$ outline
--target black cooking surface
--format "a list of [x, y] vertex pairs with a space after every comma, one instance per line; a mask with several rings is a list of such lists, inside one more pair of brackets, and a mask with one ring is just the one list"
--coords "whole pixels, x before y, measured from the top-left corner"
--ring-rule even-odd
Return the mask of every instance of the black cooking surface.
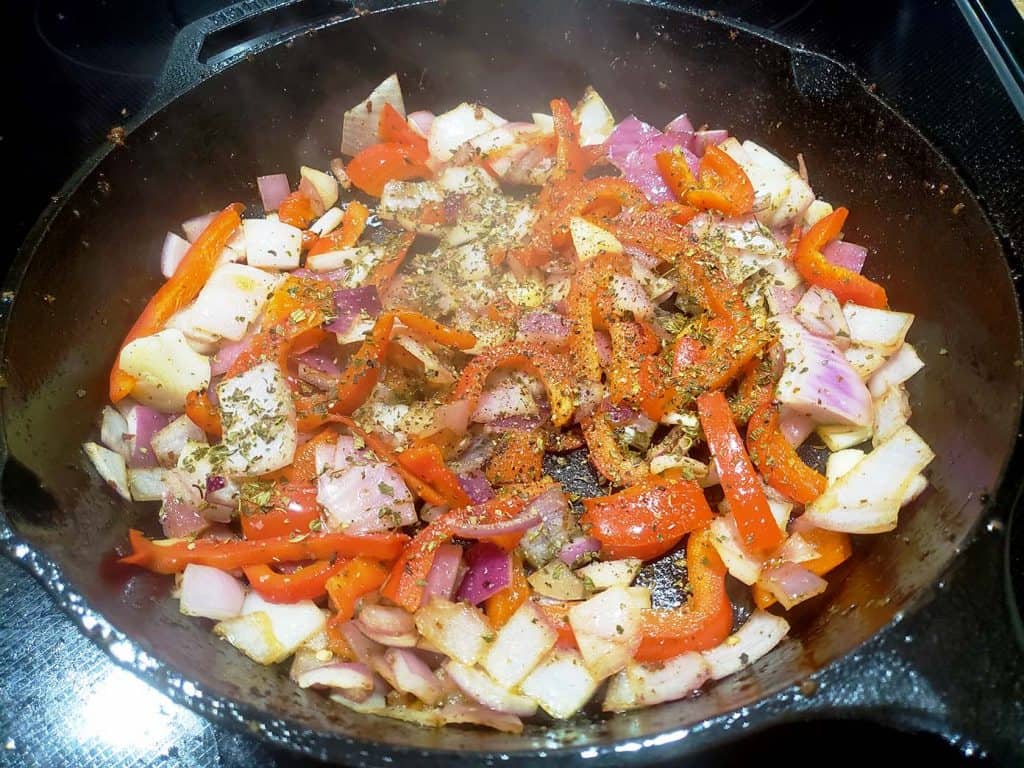
[[[969, 178], [1004, 238], [1021, 237], [1024, 212], [1019, 195], [1024, 136], [1021, 119], [993, 68], [993, 53], [1019, 51], [1020, 23], [1009, 0], [999, 3], [959, 3], [991, 23], [971, 26], [952, 3], [914, 1], [841, 4], [815, 0], [716, 3], [719, 13], [775, 30], [784, 37], [853, 64], [868, 82], [933, 139]], [[252, 738], [210, 724], [114, 665], [75, 629], [31, 578], [0, 557], [0, 766], [291, 766], [305, 763]], [[812, 696], [851, 695], [866, 703], [926, 697], [943, 704], [952, 730], [968, 737], [953, 746], [935, 737], [906, 734], [884, 727], [885, 711], [875, 715], [881, 724], [856, 720], [780, 726], [707, 755], [705, 765], [731, 765], [765, 755], [809, 765], [841, 748], [845, 760], [866, 759], [909, 748], [919, 760], [935, 765], [977, 762], [981, 747], [970, 738], [999, 712], [1016, 713], [1017, 737], [1024, 738], [1024, 656], [1013, 651], [998, 659], [970, 649], [1013, 648], [1005, 579], [1013, 571], [1019, 597], [1024, 548], [1022, 524], [1015, 527], [1011, 556], [1005, 509], [998, 509], [932, 603], [859, 653], [862, 665], [878, 669], [874, 679], [882, 691], [815, 692]], [[0, 131], [12, 199], [5, 200], [5, 255], [9, 256], [65, 178], [104, 136], [145, 104], [177, 28], [228, 3], [217, 0], [106, 0], [24, 0], [3, 4], [3, 22], [20, 55], [5, 87], [5, 124]], [[898, 643], [924, 644], [934, 662], [917, 670], [891, 665]], [[1003, 686], [1004, 696], [976, 698], [961, 680], [1021, 680], [1019, 687]]]

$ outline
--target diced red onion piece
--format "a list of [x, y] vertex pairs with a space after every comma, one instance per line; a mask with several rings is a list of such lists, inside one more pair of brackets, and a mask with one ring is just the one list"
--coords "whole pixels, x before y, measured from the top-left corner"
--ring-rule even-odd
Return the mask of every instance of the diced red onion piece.
[[457, 599], [466, 601], [474, 605], [478, 605], [491, 596], [508, 587], [511, 582], [511, 556], [509, 552], [489, 542], [477, 542], [466, 551], [467, 572], [463, 578], [457, 594]]
[[206, 214], [189, 219], [182, 223], [181, 227], [189, 241], [194, 243], [213, 220], [217, 216], [217, 212], [211, 212]]
[[480, 706], [463, 702], [446, 704], [439, 712], [445, 723], [454, 724], [471, 724], [485, 726], [503, 732], [518, 734], [523, 731], [523, 724], [519, 717], [510, 713], [499, 712]]
[[799, 565], [790, 562], [786, 562], [780, 565], [762, 570], [759, 583], [771, 592], [774, 596], [787, 610], [800, 603], [824, 592], [828, 585], [824, 579]]
[[479, 423], [489, 423], [501, 418], [512, 416], [535, 416], [538, 410], [536, 402], [525, 385], [517, 381], [509, 381], [497, 385], [484, 391], [479, 398], [474, 412], [472, 416], [472, 420]]
[[432, 597], [436, 596], [447, 600], [451, 600], [456, 588], [462, 559], [462, 547], [455, 544], [446, 543], [438, 546], [435, 551], [433, 563], [427, 577], [423, 595], [422, 603], [426, 604]]
[[471, 406], [468, 400], [462, 399], [443, 405], [434, 412], [433, 426], [435, 430], [447, 429], [459, 436], [466, 434], [471, 416]]
[[311, 203], [314, 214], [318, 217], [324, 213], [325, 209], [325, 204], [319, 192], [309, 179], [303, 176], [299, 183], [297, 190], [303, 194]]
[[661, 135], [659, 130], [631, 115], [618, 124], [613, 130], [605, 144], [605, 151], [610, 160], [617, 166], [624, 163], [628, 155], [645, 139], [651, 136]]
[[427, 664], [416, 651], [404, 648], [389, 648], [384, 655], [384, 659], [391, 669], [394, 682], [397, 690], [410, 694], [431, 706], [438, 704], [443, 698], [445, 694], [444, 686]]
[[171, 278], [190, 247], [189, 241], [172, 232], [168, 232], [165, 238], [161, 254], [161, 273], [166, 278]]
[[[513, 533], [523, 532], [537, 525], [541, 519], [540, 510], [527, 506], [521, 514], [514, 518], [508, 520], [487, 524], [476, 524], [469, 522], [460, 523], [453, 527], [452, 533], [463, 538], [472, 539], [481, 539]], [[469, 515], [469, 520], [474, 516]]]
[[238, 616], [241, 612], [246, 592], [244, 586], [236, 579], [229, 574], [216, 568], [189, 563], [185, 568], [182, 577], [180, 599], [180, 611], [186, 615], [202, 617], [220, 621]]
[[664, 129], [664, 133], [694, 133], [694, 129], [692, 123], [686, 113], [682, 113], [667, 124]]
[[568, 339], [570, 328], [568, 320], [562, 316], [551, 312], [536, 311], [527, 313], [520, 318], [518, 327], [519, 335], [529, 341], [545, 343], [563, 343]]
[[[228, 341], [216, 352], [211, 360], [211, 374], [214, 376], [220, 376], [225, 374], [230, 369], [241, 354], [251, 345], [252, 336], [247, 336], [238, 341]], [[215, 387], [210, 387], [208, 391], [211, 393], [215, 392]]]
[[816, 547], [812, 544], [798, 531], [794, 531], [789, 535], [784, 543], [779, 549], [778, 556], [791, 563], [799, 564], [814, 559], [819, 556], [819, 552]]
[[529, 563], [538, 568], [556, 558], [562, 547], [571, 539], [573, 520], [570, 513], [568, 500], [560, 485], [554, 485], [536, 497], [526, 508], [522, 514], [539, 515], [541, 522], [540, 526], [526, 534], [520, 543], [520, 548]]
[[795, 447], [800, 446], [814, 430], [814, 421], [808, 416], [797, 413], [784, 406], [780, 409], [779, 420], [779, 428], [788, 442]]
[[561, 548], [558, 554], [559, 559], [567, 565], [572, 566], [582, 557], [589, 554], [597, 554], [600, 550], [600, 543], [596, 538], [580, 536], [575, 538]]
[[603, 331], [595, 331], [595, 344], [598, 358], [601, 365], [605, 367], [610, 366], [612, 359], [612, 349], [609, 335]]
[[277, 210], [280, 204], [290, 193], [290, 185], [287, 175], [282, 173], [257, 177], [257, 185], [264, 210], [269, 213]]
[[690, 149], [693, 138], [691, 134], [677, 133], [655, 134], [647, 137], [632, 150], [621, 163], [613, 160], [625, 179], [640, 188], [652, 203], [671, 202], [675, 201], [675, 196], [662, 176], [655, 158], [658, 153], [674, 151], [677, 147], [683, 153], [690, 168], [696, 177], [699, 172], [699, 160]]
[[296, 356], [295, 360], [300, 364], [303, 364], [322, 372], [334, 376], [339, 375], [341, 371], [338, 365], [330, 354], [319, 348], [315, 348]]
[[151, 445], [152, 436], [168, 425], [173, 418], [172, 414], [166, 414], [144, 405], [136, 404], [131, 409], [126, 416], [129, 432], [135, 436], [132, 442], [132, 453], [128, 463], [131, 468], [152, 467], [157, 466], [158, 462]]
[[425, 138], [429, 135], [431, 126], [435, 117], [432, 112], [424, 110], [419, 110], [409, 114], [406, 119], [416, 131], [417, 131]]
[[375, 286], [363, 286], [363, 287], [339, 289], [334, 292], [334, 301], [338, 316], [326, 326], [327, 330], [336, 333], [343, 333], [347, 332], [356, 318], [364, 312], [371, 317], [376, 317], [381, 311], [382, 307], [379, 295]]
[[359, 629], [370, 639], [383, 645], [402, 647], [414, 647], [418, 639], [418, 635], [412, 616], [402, 608], [370, 604], [362, 608], [355, 622]]
[[188, 499], [184, 498], [169, 490], [164, 496], [161, 521], [162, 529], [167, 538], [183, 538], [198, 533], [210, 525], [210, 521], [199, 512], [198, 507]]
[[480, 504], [488, 501], [495, 496], [494, 490], [487, 478], [480, 470], [473, 470], [459, 475], [458, 480], [461, 487], [474, 504]]
[[693, 150], [697, 156], [703, 156], [708, 146], [719, 145], [729, 137], [728, 131], [723, 129], [712, 129], [697, 131], [694, 136], [694, 146]]
[[538, 416], [506, 416], [497, 418], [489, 422], [485, 425], [485, 429], [491, 432], [516, 431], [532, 431], [538, 429], [543, 423], [543, 419]]
[[497, 712], [504, 712], [520, 716], [531, 716], [536, 712], [537, 704], [524, 695], [512, 693], [503, 688], [484, 672], [451, 660], [445, 666], [448, 675], [465, 694], [484, 706]]
[[867, 247], [858, 245], [841, 240], [835, 240], [824, 247], [821, 252], [829, 262], [860, 274], [867, 257]]

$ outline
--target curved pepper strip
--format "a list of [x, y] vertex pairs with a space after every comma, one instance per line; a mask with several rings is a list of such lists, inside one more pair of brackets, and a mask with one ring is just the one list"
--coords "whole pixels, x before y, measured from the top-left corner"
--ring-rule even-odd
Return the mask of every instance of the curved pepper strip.
[[353, 618], [358, 599], [380, 587], [388, 577], [389, 569], [379, 561], [363, 557], [356, 557], [342, 563], [341, 568], [326, 581], [326, 588], [330, 606], [335, 612], [330, 621], [335, 624], [343, 623]]
[[888, 299], [884, 288], [860, 274], [829, 262], [821, 252], [822, 248], [839, 235], [848, 215], [848, 209], [840, 207], [813, 225], [799, 241], [794, 258], [794, 263], [802, 278], [813, 285], [832, 291], [840, 303], [853, 302], [860, 305], [880, 309], [888, 307]]
[[722, 487], [734, 518], [742, 541], [754, 551], [765, 552], [773, 550], [783, 542], [784, 536], [770, 509], [761, 481], [754, 469], [734, 424], [729, 405], [722, 391], [706, 392], [696, 399], [702, 429], [720, 475]]
[[342, 569], [346, 562], [343, 558], [333, 561], [323, 559], [302, 567], [290, 574], [278, 573], [265, 563], [243, 567], [243, 571], [253, 590], [269, 602], [278, 603], [293, 603], [303, 600], [312, 600], [325, 594], [327, 581]]
[[397, 310], [394, 314], [406, 327], [434, 342], [455, 349], [464, 350], [473, 348], [477, 343], [476, 337], [471, 333], [450, 328], [418, 312], [410, 310]]
[[133, 552], [119, 561], [124, 564], [140, 566], [157, 573], [168, 574], [181, 572], [190, 563], [205, 565], [227, 571], [251, 565], [314, 559], [325, 559], [331, 556], [363, 556], [389, 561], [399, 556], [409, 540], [408, 536], [396, 533], [353, 536], [341, 533], [317, 533], [296, 537], [281, 537], [250, 541], [233, 540], [229, 541], [204, 540], [190, 541], [183, 539], [150, 541], [141, 531], [133, 529], [128, 532]]
[[406, 119], [390, 104], [385, 103], [382, 109], [379, 123], [378, 132], [382, 142], [389, 143], [397, 143], [409, 147], [411, 156], [417, 163], [426, 164], [429, 158], [429, 150], [427, 139], [411, 128]]
[[682, 152], [663, 152], [656, 155], [656, 162], [663, 177], [679, 201], [699, 209], [720, 211], [727, 216], [740, 216], [749, 212], [753, 208], [754, 190], [748, 176], [739, 164], [717, 146], [708, 146], [700, 162], [699, 181], [694, 178]]
[[690, 535], [686, 547], [687, 572], [690, 594], [685, 604], [674, 610], [651, 609], [644, 612], [642, 623], [642, 640], [634, 658], [641, 663], [663, 661], [688, 651], [706, 650], [722, 643], [731, 632], [733, 619], [732, 607], [725, 590], [726, 568], [712, 545], [710, 530], [704, 529]]
[[207, 389], [189, 392], [186, 396], [185, 413], [188, 418], [208, 435], [215, 437], [221, 437], [223, 430], [220, 413], [218, 407], [214, 406], [209, 397], [209, 393]]
[[120, 368], [120, 350], [136, 339], [154, 334], [162, 329], [170, 318], [193, 301], [206, 283], [215, 268], [223, 250], [241, 223], [240, 213], [245, 209], [239, 202], [226, 207], [215, 217], [187, 251], [174, 273], [151, 298], [121, 344], [117, 358], [111, 370], [109, 382], [109, 395], [112, 403], [117, 403], [129, 395], [135, 384], [135, 379]]
[[287, 195], [278, 206], [277, 213], [279, 220], [283, 223], [305, 230], [322, 212], [322, 204], [319, 200], [315, 201], [302, 189], [300, 184], [300, 189]]
[[491, 524], [514, 518], [523, 510], [527, 501], [516, 496], [495, 498], [483, 504], [450, 510], [437, 518], [416, 534], [392, 567], [388, 580], [381, 590], [381, 595], [409, 611], [414, 612], [419, 608], [423, 598], [423, 590], [432, 565], [437, 547], [451, 538], [455, 527], [464, 523]]
[[702, 490], [695, 482], [677, 477], [664, 478], [652, 476], [640, 483], [617, 493], [607, 496], [583, 499], [584, 511], [580, 522], [588, 526], [589, 534], [600, 542], [603, 554], [612, 559], [635, 557], [646, 561], [659, 557], [674, 548], [685, 534], [708, 525], [712, 519], [712, 512]]
[[393, 180], [425, 179], [431, 177], [431, 171], [416, 148], [396, 142], [385, 142], [372, 145], [361, 151], [349, 162], [346, 171], [353, 185], [363, 192], [376, 197], [380, 196], [386, 183]]
[[369, 211], [367, 207], [358, 201], [351, 201], [345, 208], [340, 228], [331, 233], [318, 238], [309, 249], [308, 255], [311, 256], [354, 246], [364, 231], [369, 217]]
[[365, 285], [371, 285], [377, 287], [379, 293], [383, 294], [403, 263], [415, 238], [415, 233], [409, 232], [404, 232], [393, 240], [389, 247], [389, 251], [384, 260], [374, 266], [365, 281]]
[[569, 371], [569, 363], [565, 358], [552, 352], [541, 345], [513, 341], [490, 348], [475, 357], [463, 370], [450, 395], [450, 401], [468, 400], [471, 413], [475, 409], [488, 377], [495, 369], [503, 367], [517, 369], [538, 377], [547, 391], [552, 413], [552, 422], [557, 426], [562, 426], [569, 422], [575, 409], [572, 381]]
[[581, 177], [591, 164], [590, 156], [580, 148], [579, 128], [573, 116], [571, 108], [565, 99], [555, 99], [550, 102], [555, 134], [557, 140], [555, 154], [556, 163], [551, 177], [556, 180]]
[[299, 483], [275, 483], [269, 503], [251, 510], [252, 504], [242, 501], [240, 519], [243, 536], [248, 540], [288, 537], [310, 533], [313, 522], [320, 520], [320, 509], [317, 500], [317, 486], [310, 481], [305, 484]]
[[620, 486], [630, 486], [643, 482], [649, 474], [649, 468], [645, 461], [622, 452], [615, 437], [614, 429], [606, 414], [600, 410], [584, 420], [581, 425], [590, 460], [601, 475], [614, 484]]
[[751, 459], [768, 485], [794, 501], [806, 505], [820, 496], [826, 490], [826, 478], [803, 462], [778, 428], [778, 411], [768, 402], [759, 408], [750, 419], [747, 431], [746, 444]]
[[395, 318], [392, 313], [385, 312], [378, 317], [369, 335], [351, 359], [340, 377], [335, 400], [329, 408], [332, 413], [348, 416], [361, 406], [370, 395], [379, 380], [389, 344]]

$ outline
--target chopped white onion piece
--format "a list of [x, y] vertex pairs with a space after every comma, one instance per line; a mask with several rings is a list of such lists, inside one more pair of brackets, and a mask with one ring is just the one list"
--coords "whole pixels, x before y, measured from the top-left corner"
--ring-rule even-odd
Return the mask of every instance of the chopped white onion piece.
[[616, 712], [659, 704], [684, 698], [700, 688], [710, 678], [711, 667], [699, 652], [687, 652], [657, 664], [646, 664], [630, 663], [610, 681], [602, 707], [606, 711]]
[[817, 335], [833, 339], [837, 346], [843, 347], [849, 344], [849, 328], [841, 306], [832, 291], [812, 285], [804, 294], [793, 310], [793, 315], [809, 330]]
[[717, 680], [732, 674], [753, 663], [769, 652], [779, 643], [789, 630], [789, 623], [784, 619], [762, 610], [755, 610], [744, 625], [733, 635], [720, 645], [700, 653], [709, 665], [712, 679]]
[[574, 120], [579, 125], [580, 137], [580, 145], [584, 147], [603, 144], [610, 136], [615, 126], [614, 118], [603, 99], [592, 86], [587, 86], [582, 98], [573, 111]]
[[220, 621], [239, 616], [242, 610], [246, 594], [244, 585], [228, 573], [212, 567], [190, 563], [183, 570], [180, 591], [180, 613], [187, 615], [207, 618]]
[[134, 501], [161, 501], [166, 488], [166, 474], [168, 470], [161, 467], [142, 467], [138, 468], [129, 468], [126, 473], [131, 496]]
[[428, 137], [428, 145], [432, 161], [438, 164], [448, 161], [459, 147], [470, 139], [508, 122], [485, 107], [463, 103], [448, 112], [435, 116]]
[[877, 369], [884, 365], [886, 360], [885, 356], [880, 350], [873, 347], [856, 345], [852, 345], [844, 350], [844, 355], [853, 368], [863, 381], [867, 381]]
[[571, 600], [583, 600], [587, 595], [586, 585], [567, 565], [556, 558], [527, 577], [528, 582], [536, 593], [542, 596], [564, 601]]
[[730, 575], [748, 585], [752, 585], [757, 582], [763, 563], [763, 559], [749, 552], [744, 546], [734, 519], [732, 515], [728, 514], [714, 519], [709, 526], [712, 534], [711, 542]]
[[875, 398], [879, 398], [890, 388], [901, 384], [909, 379], [924, 367], [924, 363], [917, 354], [915, 347], [905, 342], [871, 377], [868, 383], [868, 387], [871, 393]]
[[190, 247], [189, 241], [172, 232], [167, 232], [161, 254], [161, 272], [164, 277], [169, 279], [174, 273]]
[[841, 477], [851, 470], [865, 455], [864, 451], [853, 448], [849, 448], [836, 451], [828, 456], [826, 467], [826, 479], [829, 486], [833, 484]]
[[186, 395], [191, 391], [203, 389], [209, 385], [211, 376], [210, 362], [206, 356], [194, 352], [189, 346], [180, 330], [170, 328], [152, 335], [136, 339], [128, 344], [120, 351], [119, 362], [123, 371], [136, 379], [131, 393], [135, 399], [158, 410], [171, 413], [184, 411]]
[[302, 241], [302, 231], [296, 227], [282, 222], [265, 219], [245, 219], [243, 223], [245, 239], [247, 262], [251, 267], [276, 270], [291, 270], [299, 267]]
[[226, 264], [215, 269], [193, 303], [175, 316], [173, 325], [186, 334], [202, 338], [240, 340], [245, 336], [251, 324], [260, 314], [279, 278], [260, 269], [256, 265]]
[[131, 435], [129, 431], [127, 422], [124, 416], [111, 406], [105, 406], [102, 411], [101, 418], [101, 444], [121, 455], [126, 461], [130, 459], [132, 454]]
[[466, 665], [473, 665], [483, 656], [494, 633], [483, 614], [473, 606], [465, 602], [455, 603], [434, 597], [427, 605], [420, 608], [415, 615], [415, 622], [418, 630], [429, 643], [440, 652]]
[[301, 165], [300, 172], [301, 177], [310, 183], [316, 191], [325, 209], [329, 209], [336, 204], [339, 196], [338, 181], [331, 175], [319, 170]]
[[349, 663], [333, 662], [309, 669], [295, 675], [295, 681], [301, 689], [316, 686], [339, 689], [348, 692], [363, 691], [367, 693], [373, 691], [374, 683], [372, 672], [362, 663]]
[[911, 415], [911, 408], [906, 390], [900, 384], [889, 387], [875, 402], [875, 414], [873, 442], [876, 446], [888, 438], [908, 422]]
[[120, 454], [94, 442], [86, 442], [82, 447], [100, 476], [116, 493], [124, 499], [130, 501], [132, 497], [130, 492], [127, 473], [127, 467], [124, 457]]
[[314, 222], [310, 226], [310, 230], [321, 237], [331, 233], [340, 225], [344, 217], [344, 213], [340, 208], [334, 207], [330, 207]]
[[840, 451], [860, 444], [870, 439], [873, 433], [873, 426], [821, 425], [816, 430], [830, 451]]
[[482, 671], [455, 661], [449, 661], [443, 666], [448, 675], [466, 695], [489, 709], [525, 717], [534, 715], [538, 706], [532, 699], [512, 692], [504, 688]]
[[489, 647], [482, 663], [483, 668], [502, 686], [512, 688], [523, 680], [555, 645], [558, 635], [547, 619], [543, 611], [531, 600], [526, 600], [507, 621]]
[[583, 578], [585, 585], [594, 592], [614, 587], [629, 587], [639, 573], [643, 561], [637, 558], [626, 558], [621, 560], [601, 561], [593, 562], [577, 570], [577, 575]]
[[602, 254], [623, 254], [623, 247], [620, 241], [611, 233], [581, 217], [575, 216], [569, 219], [569, 229], [578, 260], [582, 263], [588, 261]]
[[631, 659], [641, 640], [641, 627], [643, 611], [650, 608], [650, 590], [643, 587], [611, 587], [586, 601], [570, 607], [568, 618], [581, 653], [588, 668], [596, 678], [603, 679], [622, 669]]
[[804, 212], [814, 199], [814, 195], [810, 188], [797, 172], [772, 153], [751, 141], [746, 141], [741, 145], [734, 138], [729, 138], [718, 146], [733, 158], [744, 170], [755, 190], [754, 214], [760, 222], [772, 228], [785, 226]]
[[353, 156], [379, 141], [379, 125], [381, 112], [385, 104], [390, 104], [400, 115], [405, 116], [405, 107], [400, 85], [396, 74], [392, 74], [376, 87], [368, 96], [344, 113], [342, 138], [340, 148], [341, 154]]
[[205, 443], [206, 439], [205, 433], [185, 415], [181, 415], [153, 435], [150, 442], [151, 447], [157, 460], [162, 467], [168, 468], [177, 466], [180, 456], [188, 442]]
[[804, 227], [809, 228], [819, 221], [832, 213], [834, 209], [832, 205], [820, 199], [815, 199], [808, 207], [804, 213], [803, 222]]
[[916, 477], [934, 459], [934, 453], [910, 426], [903, 426], [868, 454], [805, 509], [804, 518], [818, 527], [851, 533], [880, 533], [892, 530], [896, 527], [899, 510], [907, 494], [907, 490]]
[[310, 600], [304, 600], [288, 604], [268, 602], [257, 593], [251, 590], [246, 596], [241, 612], [243, 616], [258, 613], [264, 613], [270, 618], [271, 630], [283, 649], [283, 658], [290, 655], [309, 638], [326, 628], [326, 614]]
[[848, 303], [842, 308], [848, 324], [851, 343], [880, 349], [886, 355], [895, 352], [904, 341], [906, 334], [914, 320], [914, 314], [877, 309]]
[[591, 674], [581, 656], [576, 651], [555, 647], [547, 656], [520, 685], [521, 692], [535, 701], [546, 712], [556, 719], [566, 719], [578, 712], [590, 699], [596, 690], [600, 681]]
[[248, 475], [261, 475], [283, 468], [292, 462], [297, 444], [296, 414], [291, 391], [277, 365], [267, 361], [221, 383], [217, 388], [223, 426], [223, 444], [226, 455], [224, 464], [229, 474]]
[[251, 659], [261, 664], [270, 665], [286, 658], [288, 654], [274, 633], [270, 616], [263, 612], [256, 612], [224, 620], [215, 625], [213, 629], [214, 633], [222, 637]]

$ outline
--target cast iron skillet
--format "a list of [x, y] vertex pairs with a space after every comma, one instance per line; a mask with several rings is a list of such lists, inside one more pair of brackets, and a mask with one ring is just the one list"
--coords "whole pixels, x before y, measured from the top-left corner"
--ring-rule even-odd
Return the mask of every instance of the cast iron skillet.
[[[858, 715], [945, 733], [943, 704], [925, 688], [884, 692], [885, 672], [866, 673], [850, 653], [927, 599], [984, 513], [1016, 442], [1022, 391], [1020, 314], [1001, 246], [974, 198], [939, 154], [845, 70], [827, 58], [790, 49], [751, 31], [649, 3], [498, 0], [492, 2], [386, 3], [401, 8], [367, 15], [344, 3], [309, 1], [284, 30], [279, 16], [258, 18], [266, 9], [292, 3], [261, 0], [238, 4], [183, 31], [152, 109], [132, 124], [126, 147], [100, 153], [79, 172], [30, 237], [11, 272], [4, 296], [6, 385], [2, 398], [5, 445], [0, 539], [5, 552], [33, 571], [80, 626], [118, 661], [201, 714], [249, 729], [295, 750], [352, 763], [378, 764], [429, 756], [435, 763], [529, 763], [556, 756], [584, 763], [645, 764], [733, 738], [749, 725], [760, 727], [798, 717]], [[279, 671], [257, 666], [211, 635], [203, 622], [181, 617], [168, 595], [171, 580], [115, 566], [114, 551], [131, 525], [156, 533], [153, 506], [120, 504], [86, 466], [79, 445], [95, 434], [95, 417], [105, 400], [105, 377], [119, 341], [159, 281], [157, 257], [164, 231], [188, 217], [237, 199], [255, 201], [254, 178], [263, 171], [321, 164], [336, 152], [343, 110], [393, 70], [400, 74], [411, 108], [437, 108], [474, 98], [507, 115], [529, 114], [555, 96], [573, 97], [592, 82], [620, 116], [632, 111], [657, 124], [684, 107], [696, 119], [732, 129], [790, 158], [803, 151], [819, 194], [850, 206], [856, 239], [873, 248], [867, 274], [885, 279], [893, 305], [918, 314], [911, 337], [929, 368], [911, 384], [915, 425], [936, 451], [929, 492], [902, 515], [898, 533], [866, 539], [827, 595], [793, 615], [793, 635], [769, 656], [698, 698], [616, 717], [587, 716], [564, 725], [531, 727], [521, 736], [452, 728], [436, 731], [351, 713], [295, 686]], [[1014, 752], [1014, 736], [992, 723], [992, 750]], [[910, 643], [889, 665], [912, 668], [921, 662]], [[953, 216], [943, 184], [966, 204]], [[233, 37], [236, 23], [254, 19], [243, 40]], [[811, 677], [834, 694], [812, 696]], [[201, 65], [210, 48], [229, 49]]]

